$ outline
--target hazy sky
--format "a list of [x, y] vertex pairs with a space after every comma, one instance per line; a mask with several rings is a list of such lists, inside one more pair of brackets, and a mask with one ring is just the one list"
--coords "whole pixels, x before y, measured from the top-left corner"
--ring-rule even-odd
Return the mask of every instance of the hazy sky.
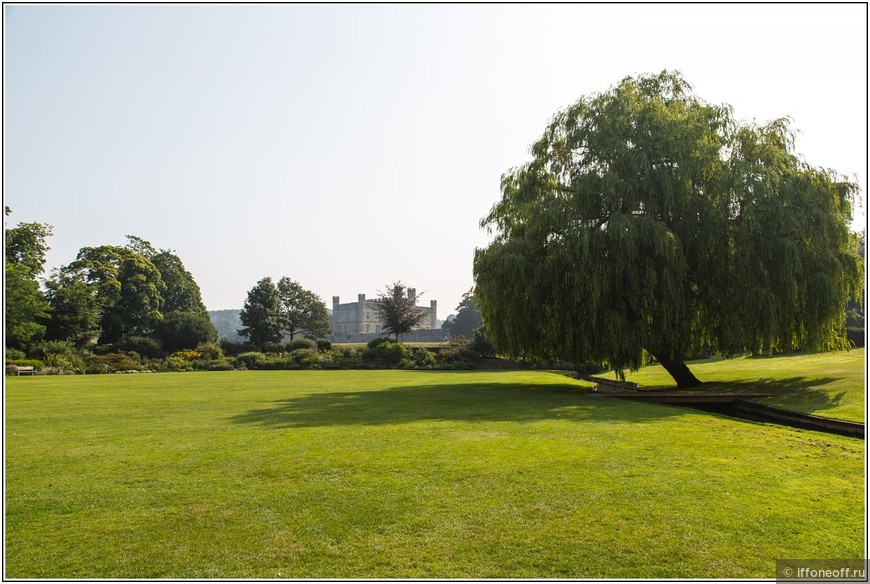
[[788, 115], [799, 132], [797, 148], [809, 163], [855, 176], [866, 194], [867, 158], [867, 7], [863, 5], [243, 5], [6, 5], [4, 11], [4, 199], [14, 212], [6, 222], [39, 221], [54, 226], [48, 269], [72, 262], [79, 247], [123, 243], [128, 233], [177, 252], [200, 286], [208, 309], [239, 308], [259, 278], [289, 276], [320, 295], [330, 308], [332, 295], [352, 302], [360, 292], [372, 297], [398, 279], [439, 302], [439, 319], [447, 316], [472, 285], [472, 253], [491, 239], [478, 223], [500, 196], [499, 176], [529, 159], [528, 149], [555, 112], [587, 94], [604, 91], [627, 76], [678, 69], [706, 102], [731, 104], [738, 118], [761, 122]]

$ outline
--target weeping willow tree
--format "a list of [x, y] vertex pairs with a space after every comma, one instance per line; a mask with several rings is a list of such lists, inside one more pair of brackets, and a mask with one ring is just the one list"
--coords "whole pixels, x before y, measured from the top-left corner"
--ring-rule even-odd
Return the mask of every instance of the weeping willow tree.
[[496, 234], [488, 248], [476, 250], [474, 262], [475, 292], [492, 342], [501, 353], [516, 358], [552, 359], [605, 365], [620, 371], [637, 369], [651, 357], [663, 365], [682, 389], [701, 383], [685, 365], [686, 355], [756, 353], [790, 350], [832, 350], [846, 347], [844, 323], [847, 300], [860, 297], [864, 275], [848, 228], [858, 187], [833, 171], [810, 167], [794, 153], [793, 136], [785, 119], [759, 126], [735, 122], [730, 108], [701, 101], [678, 73], [664, 72], [658, 75], [628, 78], [607, 92], [586, 97], [555, 115], [541, 138], [531, 148], [532, 160], [502, 176], [502, 197], [480, 224]]

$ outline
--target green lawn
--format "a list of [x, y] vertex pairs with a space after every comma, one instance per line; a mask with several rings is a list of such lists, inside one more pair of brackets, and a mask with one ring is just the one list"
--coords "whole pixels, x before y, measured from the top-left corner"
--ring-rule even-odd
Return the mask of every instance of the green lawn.
[[[689, 362], [689, 367], [704, 384], [700, 389], [714, 391], [760, 392], [774, 394], [771, 398], [757, 400], [764, 403], [806, 413], [852, 421], [864, 422], [865, 388], [865, 348], [842, 352], [768, 357], [743, 357], [731, 359], [712, 359]], [[662, 390], [675, 388], [675, 382], [660, 365], [650, 365], [633, 373], [627, 372], [625, 380], [638, 382], [646, 390]]]
[[864, 441], [745, 421], [674, 407], [637, 403], [588, 394], [585, 384], [548, 372], [250, 371], [197, 373], [13, 378], [6, 385], [6, 578], [773, 578], [776, 558], [859, 558], [864, 552]]

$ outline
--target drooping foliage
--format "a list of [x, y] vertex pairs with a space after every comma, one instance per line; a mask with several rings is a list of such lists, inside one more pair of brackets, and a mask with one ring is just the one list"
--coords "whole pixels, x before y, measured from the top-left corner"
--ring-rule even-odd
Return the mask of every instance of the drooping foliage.
[[684, 388], [699, 383], [684, 364], [685, 355], [701, 352], [766, 352], [795, 349], [820, 350], [844, 347], [844, 305], [859, 292], [863, 269], [849, 248], [849, 225], [856, 186], [833, 172], [809, 167], [793, 151], [793, 141], [785, 119], [761, 126], [736, 123], [729, 107], [709, 104], [698, 98], [678, 73], [629, 78], [605, 93], [585, 97], [557, 114], [532, 149], [532, 161], [502, 176], [502, 198], [481, 223], [497, 233], [491, 245], [474, 253], [475, 292], [491, 339], [500, 353], [518, 357], [595, 362], [621, 370], [638, 368], [651, 353]]

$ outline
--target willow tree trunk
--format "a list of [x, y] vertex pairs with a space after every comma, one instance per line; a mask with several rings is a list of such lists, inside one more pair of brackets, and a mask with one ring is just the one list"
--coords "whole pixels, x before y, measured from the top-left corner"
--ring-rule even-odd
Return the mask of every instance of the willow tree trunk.
[[699, 386], [703, 383], [695, 377], [682, 358], [664, 358], [656, 356], [657, 360], [672, 377], [676, 381], [678, 389], [687, 389]]

